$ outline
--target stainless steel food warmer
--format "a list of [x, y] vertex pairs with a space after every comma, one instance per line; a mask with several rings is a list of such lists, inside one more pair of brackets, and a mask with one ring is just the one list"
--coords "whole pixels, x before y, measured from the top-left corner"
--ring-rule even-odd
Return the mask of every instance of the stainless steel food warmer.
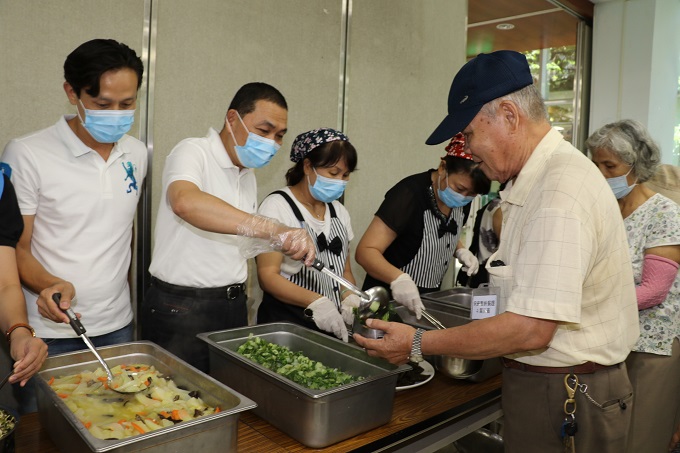
[[237, 450], [238, 418], [240, 413], [257, 407], [253, 401], [198, 370], [151, 342], [141, 341], [96, 348], [110, 366], [137, 363], [152, 365], [166, 376], [170, 376], [177, 385], [187, 389], [199, 391], [201, 397], [208, 405], [220, 407], [221, 412], [121, 440], [103, 440], [93, 437], [48, 384], [50, 377], [69, 375], [97, 368], [99, 364], [92, 354], [87, 350], [48, 357], [36, 378], [38, 390], [38, 406], [40, 422], [47, 430], [51, 439], [60, 451], [72, 453], [105, 452], [183, 453], [188, 451], [229, 452]]
[[[399, 374], [410, 369], [407, 365], [395, 366], [381, 359], [369, 357], [363, 349], [301, 326], [289, 323], [272, 323], [201, 334], [197, 336], [208, 344], [210, 353], [210, 374], [217, 379], [253, 399], [259, 405], [253, 412], [304, 445], [314, 448], [322, 448], [387, 423], [391, 419], [396, 382]], [[252, 334], [280, 346], [285, 346], [325, 365], [353, 375], [364, 377], [361, 381], [326, 390], [310, 390], [238, 354], [237, 349]]]

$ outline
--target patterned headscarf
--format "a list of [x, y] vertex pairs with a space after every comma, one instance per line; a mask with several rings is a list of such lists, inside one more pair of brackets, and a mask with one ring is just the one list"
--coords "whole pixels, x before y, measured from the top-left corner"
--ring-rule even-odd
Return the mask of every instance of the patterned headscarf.
[[297, 136], [294, 141], [291, 148], [290, 160], [297, 163], [303, 159], [310, 152], [314, 149], [326, 143], [339, 140], [344, 141], [349, 141], [348, 137], [342, 132], [329, 128], [320, 128], [303, 133]]
[[455, 135], [445, 149], [448, 156], [458, 157], [470, 160], [473, 160], [473, 156], [465, 151], [465, 136], [460, 132]]

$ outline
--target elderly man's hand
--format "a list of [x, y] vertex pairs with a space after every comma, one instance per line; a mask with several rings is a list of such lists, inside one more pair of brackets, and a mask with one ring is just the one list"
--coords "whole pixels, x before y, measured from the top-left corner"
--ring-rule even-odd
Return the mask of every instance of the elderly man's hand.
[[369, 356], [383, 358], [396, 365], [407, 363], [410, 356], [412, 343], [415, 332], [414, 328], [408, 325], [400, 323], [383, 321], [375, 319], [368, 319], [365, 324], [371, 328], [383, 330], [386, 333], [382, 339], [371, 339], [364, 337], [359, 334], [354, 334], [353, 336], [358, 345], [364, 348]]

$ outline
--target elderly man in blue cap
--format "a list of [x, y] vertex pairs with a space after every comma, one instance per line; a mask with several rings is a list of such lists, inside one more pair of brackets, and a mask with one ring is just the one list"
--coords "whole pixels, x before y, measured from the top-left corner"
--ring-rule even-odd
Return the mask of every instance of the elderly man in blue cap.
[[545, 105], [533, 82], [525, 56], [509, 50], [478, 55], [463, 66], [453, 80], [448, 99], [448, 114], [425, 143], [432, 145], [441, 143], [462, 130], [470, 152], [490, 179], [508, 183], [500, 195], [504, 223], [499, 248], [486, 264], [492, 285], [500, 288], [500, 314], [455, 328], [426, 332], [403, 324], [370, 320], [369, 326], [386, 331], [383, 340], [371, 340], [355, 335], [357, 341], [370, 355], [383, 357], [396, 364], [430, 355], [445, 355], [469, 359], [503, 358], [503, 399], [505, 452], [539, 453], [573, 451], [576, 443], [579, 451], [624, 452], [630, 419], [632, 392], [624, 361], [639, 334], [635, 292], [626, 236], [615, 198], [601, 174], [586, 157], [552, 128], [547, 118]]

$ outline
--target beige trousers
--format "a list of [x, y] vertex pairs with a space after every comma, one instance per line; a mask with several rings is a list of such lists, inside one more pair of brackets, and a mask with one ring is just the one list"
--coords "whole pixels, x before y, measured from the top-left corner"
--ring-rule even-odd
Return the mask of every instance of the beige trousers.
[[[561, 453], [565, 451], [560, 434], [561, 428], [566, 416], [564, 412], [564, 403], [567, 397], [564, 381], [565, 374], [546, 374], [503, 368], [502, 403], [504, 418], [504, 428], [503, 433], [505, 453]], [[632, 410], [632, 386], [629, 380], [625, 363], [604, 369], [591, 374], [578, 374], [579, 384], [587, 384], [587, 392], [593, 401], [580, 391], [575, 392], [576, 408], [575, 415], [579, 430], [575, 436], [575, 451], [586, 453], [619, 453], [625, 451]]]
[[677, 412], [680, 408], [680, 344], [677, 338], [673, 342], [672, 356], [664, 356], [653, 354], [637, 352], [632, 352], [626, 360], [630, 379], [634, 390], [634, 405], [627, 453], [665, 453], [674, 431], [674, 423]]

